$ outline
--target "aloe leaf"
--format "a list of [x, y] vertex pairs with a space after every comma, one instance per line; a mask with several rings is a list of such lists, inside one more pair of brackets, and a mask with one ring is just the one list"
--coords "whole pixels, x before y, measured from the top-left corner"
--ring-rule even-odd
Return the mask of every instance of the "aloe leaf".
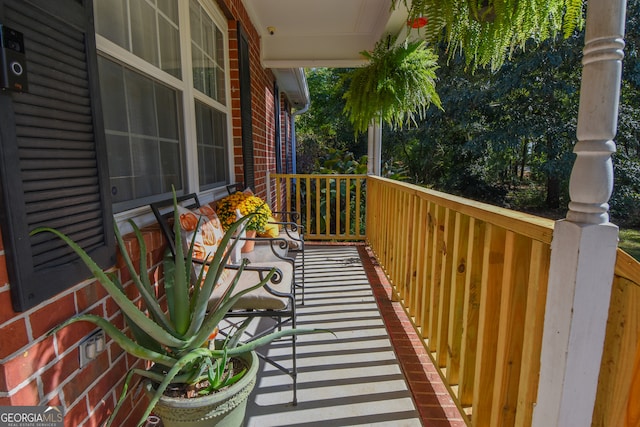
[[[207, 332], [215, 328], [226, 314], [236, 303], [242, 296], [250, 292], [263, 286], [270, 281], [275, 272], [275, 268], [270, 270], [265, 277], [265, 278], [255, 285], [230, 296], [230, 291], [227, 292], [221, 300], [222, 304], [214, 310], [210, 311], [209, 315], [205, 320], [202, 327], [194, 337], [189, 342], [189, 347], [199, 347], [207, 340], [209, 332]], [[240, 275], [243, 270], [239, 270], [235, 277], [231, 287], [235, 287]]]
[[164, 283], [165, 295], [167, 302], [167, 306], [169, 315], [169, 319], [173, 322], [173, 314], [175, 309], [174, 294], [174, 286], [175, 268], [175, 264], [173, 258], [174, 257], [169, 248], [165, 250], [163, 261], [164, 277]]
[[126, 315], [142, 329], [161, 344], [169, 347], [180, 348], [184, 347], [187, 342], [174, 336], [161, 327], [137, 308], [135, 304], [112, 282], [108, 276], [91, 258], [83, 249], [67, 236], [57, 230], [46, 227], [40, 227], [33, 230], [30, 234], [33, 235], [42, 232], [50, 232], [56, 235], [71, 247], [79, 256], [95, 277], [103, 286], [123, 312]]
[[177, 375], [185, 366], [199, 358], [206, 357], [210, 357], [210, 350], [203, 348], [197, 348], [199, 349], [194, 349], [177, 361], [175, 365], [171, 368], [157, 388], [145, 411], [140, 420], [139, 425], [142, 425], [149, 415], [159, 400], [169, 384], [171, 384]]
[[[148, 349], [159, 353], [163, 352], [162, 346], [154, 339], [151, 337], [144, 331], [140, 328], [125, 314], [123, 314], [126, 323], [130, 329], [134, 337], [135, 342]], [[110, 276], [114, 282], [123, 293], [124, 289], [120, 281], [114, 274], [110, 274]]]
[[190, 321], [189, 302], [189, 289], [191, 266], [191, 259], [185, 260], [181, 237], [181, 229], [179, 213], [177, 207], [177, 198], [174, 190], [173, 196], [174, 208], [174, 229], [176, 258], [174, 275], [173, 290], [174, 308], [173, 317], [173, 321], [179, 334], [184, 335], [188, 330]]
[[129, 388], [129, 384], [134, 373], [139, 373], [144, 371], [140, 369], [135, 368], [128, 371], [125, 379], [122, 391], [115, 407], [113, 411], [109, 417], [106, 422], [106, 427], [110, 427], [114, 420], [125, 399], [127, 392]]
[[167, 320], [157, 301], [156, 297], [148, 283], [146, 258], [147, 258], [146, 247], [144, 240], [138, 227], [131, 221], [133, 227], [141, 250], [140, 263], [140, 274], [137, 274], [132, 261], [128, 253], [118, 226], [114, 222], [114, 229], [120, 252], [126, 264], [135, 285], [144, 301], [146, 306], [152, 317], [157, 322], [167, 331], [177, 338], [178, 336], [174, 328]]

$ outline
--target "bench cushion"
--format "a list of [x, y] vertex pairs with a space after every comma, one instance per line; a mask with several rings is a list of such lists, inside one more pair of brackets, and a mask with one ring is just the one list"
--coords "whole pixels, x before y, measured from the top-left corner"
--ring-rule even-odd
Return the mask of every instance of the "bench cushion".
[[[264, 288], [259, 288], [245, 295], [234, 305], [233, 309], [253, 309], [282, 310], [286, 308], [290, 302], [288, 298], [279, 297], [271, 294]], [[279, 269], [283, 275], [282, 279], [278, 284], [268, 283], [269, 287], [275, 291], [287, 294], [292, 294], [293, 273], [293, 269], [291, 264], [287, 262], [270, 262], [266, 263], [254, 262], [249, 266], [266, 267], [270, 268], [275, 267]], [[249, 270], [244, 270], [236, 287], [234, 293], [254, 286], [260, 281], [258, 272]], [[231, 282], [235, 276], [236, 270], [229, 270], [224, 284], [216, 287], [209, 301], [209, 307], [215, 305]]]

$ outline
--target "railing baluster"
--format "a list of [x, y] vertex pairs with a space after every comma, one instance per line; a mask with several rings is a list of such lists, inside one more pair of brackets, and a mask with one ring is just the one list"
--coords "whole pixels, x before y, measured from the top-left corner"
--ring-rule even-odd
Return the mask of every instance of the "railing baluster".
[[513, 426], [515, 421], [515, 412], [517, 407], [518, 385], [522, 356], [522, 344], [524, 336], [524, 312], [527, 302], [526, 284], [529, 276], [529, 261], [531, 257], [531, 240], [507, 230], [505, 245], [505, 256], [500, 299], [500, 311], [498, 331], [498, 343], [496, 351], [496, 371], [494, 385], [491, 425], [500, 426]]
[[496, 349], [498, 338], [498, 330], [500, 307], [500, 300], [504, 259], [505, 253], [511, 248], [505, 248], [505, 229], [488, 224], [485, 234], [480, 301], [478, 341], [474, 387], [472, 422], [474, 427], [490, 426], [492, 402], [496, 367]]
[[461, 355], [460, 378], [458, 389], [458, 399], [462, 407], [470, 407], [473, 402], [478, 340], [480, 299], [483, 267], [486, 224], [471, 216], [469, 223], [469, 245], [467, 253], [467, 265], [465, 279], [465, 296], [463, 312], [463, 321], [464, 327], [461, 346]]
[[[537, 355], [541, 353], [542, 334], [547, 287], [547, 280], [549, 272], [550, 247], [538, 241], [532, 241], [531, 255], [529, 262], [529, 276], [527, 282], [527, 296], [525, 312], [523, 346], [522, 355]], [[515, 421], [515, 426], [527, 426], [531, 425], [533, 409], [536, 400], [540, 362], [539, 357], [525, 357], [522, 361], [519, 383], [518, 398], [518, 404]]]
[[462, 342], [463, 320], [464, 318], [463, 313], [465, 297], [465, 284], [466, 270], [468, 266], [467, 256], [469, 244], [469, 217], [456, 211], [455, 216], [454, 236], [453, 239], [454, 243], [451, 255], [452, 259], [451, 268], [452, 283], [449, 316], [449, 329], [448, 340], [449, 344], [447, 362], [447, 380], [450, 384], [455, 385], [459, 384], [460, 364], [460, 356]]

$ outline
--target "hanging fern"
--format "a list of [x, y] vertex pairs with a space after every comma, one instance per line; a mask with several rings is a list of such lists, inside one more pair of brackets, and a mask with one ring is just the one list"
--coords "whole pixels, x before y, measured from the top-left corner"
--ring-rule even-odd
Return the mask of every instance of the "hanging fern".
[[540, 42], [561, 32], [565, 37], [569, 37], [576, 28], [581, 28], [584, 22], [583, 4], [584, 0], [391, 0], [394, 8], [401, 2], [408, 8], [410, 21], [419, 17], [426, 17], [429, 23], [422, 34], [427, 42], [434, 43], [444, 40], [448, 46], [449, 56], [461, 52], [465, 55], [467, 65], [474, 69], [480, 66], [491, 65], [492, 69], [498, 69], [516, 47], [523, 47], [529, 39]]
[[365, 132], [372, 121], [383, 120], [393, 128], [416, 122], [416, 116], [423, 118], [428, 106], [432, 103], [441, 108], [440, 100], [435, 88], [436, 71], [438, 58], [434, 52], [426, 47], [423, 41], [411, 42], [407, 41], [394, 46], [395, 38], [390, 37], [377, 42], [373, 52], [360, 52], [371, 61], [367, 66], [354, 69], [345, 79], [350, 80], [349, 87], [344, 96], [346, 102], [344, 110], [357, 133]]

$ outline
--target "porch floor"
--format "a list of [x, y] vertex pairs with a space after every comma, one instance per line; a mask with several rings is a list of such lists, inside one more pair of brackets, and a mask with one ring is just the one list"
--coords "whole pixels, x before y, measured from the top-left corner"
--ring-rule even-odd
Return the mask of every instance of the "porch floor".
[[[292, 406], [291, 378], [270, 365], [262, 363], [256, 386], [249, 400], [245, 426], [250, 427], [289, 426], [443, 426], [463, 427], [464, 422], [400, 305], [391, 301], [391, 292], [384, 276], [364, 245], [307, 245], [306, 250], [306, 278], [305, 305], [298, 305], [298, 327], [329, 329], [335, 334], [305, 335], [298, 337], [298, 406]], [[290, 342], [273, 343], [265, 350], [281, 364], [290, 364]]]

